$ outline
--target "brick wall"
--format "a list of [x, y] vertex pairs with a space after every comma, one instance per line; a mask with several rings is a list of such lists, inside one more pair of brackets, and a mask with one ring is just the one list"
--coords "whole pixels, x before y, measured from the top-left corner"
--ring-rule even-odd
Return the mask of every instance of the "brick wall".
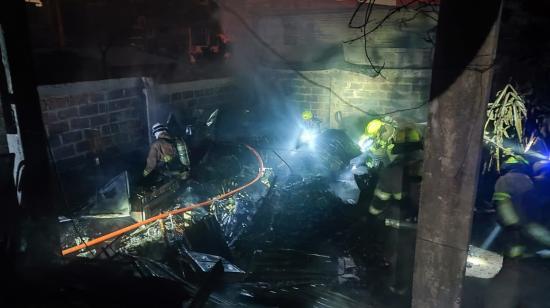
[[[380, 20], [385, 19], [384, 23], [368, 36], [366, 46], [361, 38], [349, 44], [343, 42], [363, 35], [361, 29], [350, 28], [348, 24], [356, 6], [357, 1], [249, 1], [231, 0], [229, 5], [238, 11], [257, 34], [290, 63], [314, 64], [316, 69], [342, 68], [334, 66], [343, 62], [366, 66], [370, 66], [365, 54], [365, 47], [374, 64], [390, 69], [395, 68], [423, 68], [430, 67], [436, 25], [437, 13], [418, 14], [415, 10], [400, 10], [387, 19], [384, 18], [392, 8], [378, 5], [372, 10], [370, 30]], [[230, 14], [224, 14], [222, 20], [224, 28], [233, 41], [233, 49], [240, 51], [245, 50], [249, 53], [243, 61], [258, 59], [265, 65], [281, 65], [281, 59], [265, 49], [248, 31], [243, 30], [241, 23]], [[361, 24], [363, 15], [359, 13], [353, 24]]]
[[[367, 75], [363, 74], [338, 70], [334, 71], [331, 88], [345, 100], [350, 103], [364, 110], [377, 114], [392, 112], [396, 110], [414, 108], [428, 102], [430, 89], [431, 77], [431, 70], [386, 69], [383, 76], [371, 77]], [[331, 98], [331, 123], [335, 123], [334, 114], [339, 110], [344, 117], [350, 117], [359, 115], [364, 116], [353, 108], [343, 103], [333, 95]], [[404, 118], [417, 122], [424, 122], [427, 118], [427, 105], [420, 108], [394, 114], [391, 116]]]
[[[309, 109], [322, 121], [325, 127], [345, 129], [353, 138], [370, 117], [343, 103], [337, 96], [342, 97], [345, 101], [366, 111], [378, 114], [403, 109], [414, 108], [428, 101], [431, 77], [431, 70], [407, 69], [386, 69], [383, 76], [372, 77], [365, 74], [336, 69], [309, 71], [301, 71], [305, 76], [315, 82], [330, 88], [332, 92], [317, 86], [305, 80], [293, 71], [264, 68], [258, 72], [266, 88], [276, 92], [269, 94], [283, 97], [298, 110]], [[220, 106], [235, 102], [239, 94], [237, 88], [248, 88], [259, 85], [239, 84], [237, 80], [227, 79], [217, 79], [158, 85], [156, 89], [158, 95], [156, 111], [152, 117], [156, 121], [166, 121], [169, 112], [179, 111], [201, 115], [206, 114]], [[425, 122], [427, 115], [427, 106], [399, 113], [392, 116], [416, 122]], [[336, 112], [341, 112], [343, 122], [336, 121]], [[261, 91], [262, 95], [269, 92]]]
[[[368, 35], [366, 45], [362, 39], [349, 43], [344, 42], [362, 35], [362, 29], [351, 29], [348, 25], [357, 1], [293, 1], [289, 0], [275, 1], [247, 1], [229, 0], [231, 6], [239, 12], [256, 33], [256, 37], [250, 34], [232, 14], [222, 14], [223, 25], [229, 36], [233, 38], [233, 61], [254, 72], [257, 67], [264, 67], [259, 74], [265, 80], [266, 88], [275, 87], [283, 92], [285, 97], [299, 108], [311, 108], [327, 127], [343, 128], [353, 137], [363, 128], [368, 116], [338, 100], [338, 96], [361, 109], [378, 114], [406, 108], [413, 108], [427, 102], [429, 98], [432, 60], [437, 13], [419, 14], [413, 10], [401, 10], [385, 19], [391, 7], [377, 5], [372, 11], [370, 29], [379, 21], [386, 20], [378, 29]], [[418, 122], [425, 122], [427, 113], [426, 107], [395, 114], [395, 116]], [[288, 69], [289, 63], [314, 81], [327, 87], [333, 92], [314, 86]], [[378, 67], [383, 67], [382, 76], [374, 77], [372, 67], [364, 52], [366, 47], [370, 59]], [[257, 37], [261, 37], [278, 56], [259, 43]], [[344, 121], [338, 122], [334, 115], [339, 111]], [[363, 16], [361, 12], [354, 23], [360, 24]], [[376, 4], [393, 4], [388, 1], [381, 3]]]
[[[399, 109], [414, 108], [428, 101], [431, 77], [431, 70], [384, 69], [384, 76], [371, 77], [365, 74], [336, 69], [301, 72], [308, 78], [319, 84], [329, 87], [332, 91], [316, 86], [300, 77], [293, 71], [283, 70], [264, 69], [263, 76], [270, 76], [264, 81], [283, 91], [286, 97], [301, 110], [305, 108], [311, 109], [316, 116], [323, 121], [324, 127], [344, 128], [352, 137], [359, 132], [353, 130], [360, 129], [370, 117], [342, 102], [336, 95], [340, 96], [347, 102], [363, 110], [377, 114], [389, 112]], [[416, 122], [425, 122], [427, 117], [427, 106], [399, 113], [392, 116]], [[341, 113], [343, 121], [339, 123], [336, 118], [337, 111]], [[350, 127], [349, 123], [358, 123], [357, 127]]]
[[147, 144], [146, 107], [139, 78], [125, 78], [127, 79], [107, 80], [43, 86], [39, 87], [43, 117], [54, 159], [58, 167], [75, 166], [90, 161], [91, 153], [91, 138], [96, 132], [99, 136], [103, 156], [114, 156], [134, 150]]
[[198, 117], [208, 114], [217, 108], [223, 105], [229, 104], [235, 101], [236, 89], [233, 79], [228, 78], [214, 79], [156, 85], [157, 99], [157, 105], [152, 112], [152, 122], [161, 122], [166, 120], [170, 111], [175, 112], [194, 112], [193, 116]]

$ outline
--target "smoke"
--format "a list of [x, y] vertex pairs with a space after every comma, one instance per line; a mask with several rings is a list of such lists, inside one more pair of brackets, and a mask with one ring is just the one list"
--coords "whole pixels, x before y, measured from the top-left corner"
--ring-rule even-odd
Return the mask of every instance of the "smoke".
[[[272, 139], [284, 139], [279, 145], [286, 147], [290, 145], [298, 138], [301, 120], [300, 116], [303, 106], [299, 106], [296, 102], [293, 80], [299, 79], [297, 74], [291, 66], [296, 67], [295, 63], [310, 63], [325, 67], [334, 57], [335, 51], [333, 47], [321, 46], [315, 41], [311, 41], [311, 33], [304, 33], [304, 26], [314, 27], [314, 20], [307, 20], [315, 17], [293, 17], [289, 16], [275, 17], [266, 16], [265, 12], [261, 12], [242, 0], [224, 1], [220, 6], [220, 15], [222, 27], [227, 34], [231, 41], [231, 57], [228, 64], [233, 77], [243, 93], [241, 104], [245, 104], [254, 115], [253, 125], [247, 128], [252, 136], [267, 136]], [[302, 37], [308, 38], [308, 42], [301, 40]], [[293, 42], [296, 46], [290, 46]]]

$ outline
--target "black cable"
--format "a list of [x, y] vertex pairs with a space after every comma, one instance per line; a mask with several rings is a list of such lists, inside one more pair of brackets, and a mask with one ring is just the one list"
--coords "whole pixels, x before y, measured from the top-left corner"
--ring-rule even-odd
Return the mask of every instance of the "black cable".
[[361, 2], [358, 2], [358, 4], [351, 17], [348, 23], [348, 27], [351, 28], [356, 29], [360, 29], [364, 27], [364, 24], [360, 26], [353, 26], [353, 21], [355, 18], [355, 17], [359, 11], [362, 6], [366, 3], [366, 0], [365, 0]]
[[290, 165], [279, 155], [275, 149], [272, 149], [272, 152], [286, 165], [291, 173], [292, 174], [294, 174], [294, 172]]
[[[381, 21], [377, 23], [377, 25], [372, 28], [372, 29], [357, 37], [343, 42], [344, 43], [350, 43], [363, 38], [367, 36], [375, 31], [381, 27], [385, 21], [391, 17], [394, 14], [398, 12], [403, 8], [407, 8], [411, 5], [421, 0], [413, 0], [407, 4], [397, 7], [393, 9], [384, 17], [383, 17]], [[367, 20], [364, 25], [365, 28], [368, 22]]]
[[[364, 46], [364, 52], [369, 64], [376, 74], [376, 76], [379, 75], [383, 78], [386, 79], [382, 74], [382, 71], [385, 66], [385, 61], [381, 68], [377, 68], [374, 64], [369, 55], [367, 47], [367, 35], [363, 36]], [[364, 19], [364, 24], [362, 28], [363, 33], [367, 33], [367, 25], [373, 10], [374, 5], [376, 0], [369, 0], [369, 3], [367, 7], [367, 11], [365, 12]]]
[[[428, 101], [418, 106], [413, 108], [399, 109], [384, 113], [375, 113], [367, 111], [348, 102], [337, 93], [333, 91], [330, 87], [323, 85], [311, 79], [306, 76], [301, 72], [293, 68], [292, 64], [283, 56], [280, 54], [256, 33], [244, 19], [243, 17], [232, 9], [222, 4], [218, 0], [217, 4], [222, 8], [236, 17], [252, 36], [265, 48], [280, 59], [286, 66], [300, 77], [311, 84], [321, 88], [328, 90], [332, 94], [340, 101], [344, 104], [352, 108], [369, 116], [380, 117], [391, 114], [417, 109], [422, 107], [428, 103]], [[409, 5], [417, 1], [416, 0], [408, 4]]]

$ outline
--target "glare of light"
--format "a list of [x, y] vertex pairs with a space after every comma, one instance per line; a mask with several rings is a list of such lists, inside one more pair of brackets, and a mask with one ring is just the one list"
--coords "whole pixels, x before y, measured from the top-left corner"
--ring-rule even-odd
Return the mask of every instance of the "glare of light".
[[482, 266], [480, 267], [486, 266], [488, 265], [487, 261], [479, 257], [473, 256], [468, 256], [467, 259], [467, 263], [468, 263], [474, 266]]
[[315, 139], [316, 136], [315, 135], [312, 131], [308, 130], [304, 130], [301, 135], [300, 137], [300, 141], [303, 143], [307, 143], [308, 144], [312, 143]]

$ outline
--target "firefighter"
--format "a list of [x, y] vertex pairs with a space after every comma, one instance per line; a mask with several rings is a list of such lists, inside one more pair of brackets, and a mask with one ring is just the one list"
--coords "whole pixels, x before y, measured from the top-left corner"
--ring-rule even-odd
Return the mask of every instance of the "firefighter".
[[317, 134], [320, 132], [321, 128], [321, 121], [316, 117], [314, 115], [312, 111], [308, 109], [307, 109], [302, 112], [301, 117], [302, 115], [302, 125], [304, 130], [307, 130]]
[[418, 173], [421, 159], [421, 155], [418, 151], [421, 147], [421, 133], [412, 125], [399, 124], [393, 119], [387, 117], [382, 120], [378, 119], [373, 120], [366, 125], [365, 132], [360, 141], [360, 145], [363, 149], [367, 141], [370, 144], [366, 150], [371, 153], [374, 163], [370, 166], [378, 166], [379, 170], [378, 174], [379, 178], [374, 193], [373, 201], [369, 207], [369, 214], [376, 216], [382, 213], [392, 201], [401, 201], [403, 197], [403, 178], [405, 169]]
[[296, 150], [303, 145], [306, 144], [312, 145], [312, 143], [317, 136], [321, 133], [321, 121], [315, 117], [312, 111], [307, 109], [301, 113], [302, 120], [299, 138], [296, 143]]
[[550, 296], [548, 292], [550, 285], [548, 278], [550, 274], [550, 266], [548, 250], [550, 246], [550, 232], [548, 228], [549, 219], [548, 210], [550, 200], [548, 190], [550, 186], [550, 161], [536, 161], [531, 168], [526, 159], [518, 155], [511, 155], [502, 166], [502, 174], [497, 180], [492, 200], [496, 208], [497, 220], [504, 230], [500, 236], [505, 256], [502, 269], [488, 285], [485, 301], [485, 307], [511, 308], [520, 307], [547, 307]]
[[503, 175], [499, 177], [496, 183], [492, 199], [495, 206], [498, 220], [504, 231], [504, 237], [506, 241], [505, 254], [508, 258], [520, 258], [533, 255], [528, 246], [548, 248], [550, 244], [550, 232], [545, 226], [546, 222], [545, 206], [548, 201], [548, 191], [550, 165], [548, 161], [537, 161], [531, 169], [527, 160], [519, 155], [510, 155], [503, 165], [502, 171]]
[[167, 127], [159, 123], [155, 123], [152, 127], [151, 131], [156, 140], [151, 144], [144, 171], [142, 176], [146, 177], [154, 171], [164, 176], [171, 177], [175, 177], [184, 180], [189, 177], [190, 167], [190, 162], [187, 147], [185, 142], [179, 138], [174, 138], [169, 135]]
[[[389, 117], [381, 119], [374, 119], [367, 124], [364, 133], [359, 142], [360, 147], [370, 156], [370, 163], [367, 159], [367, 166], [377, 171], [378, 179], [368, 211], [370, 215], [372, 232], [377, 234], [376, 239], [381, 242], [383, 248], [384, 264], [390, 268], [390, 275], [385, 283], [389, 290], [395, 294], [404, 295], [411, 291], [413, 259], [410, 251], [414, 250], [415, 231], [411, 230], [396, 230], [384, 226], [384, 218], [400, 221], [407, 221], [414, 222], [416, 215], [416, 208], [413, 204], [409, 192], [413, 191], [411, 174], [418, 174], [422, 159], [420, 151], [422, 147], [420, 133], [414, 124], [401, 121], [400, 123]], [[404, 201], [404, 196], [409, 197]]]

